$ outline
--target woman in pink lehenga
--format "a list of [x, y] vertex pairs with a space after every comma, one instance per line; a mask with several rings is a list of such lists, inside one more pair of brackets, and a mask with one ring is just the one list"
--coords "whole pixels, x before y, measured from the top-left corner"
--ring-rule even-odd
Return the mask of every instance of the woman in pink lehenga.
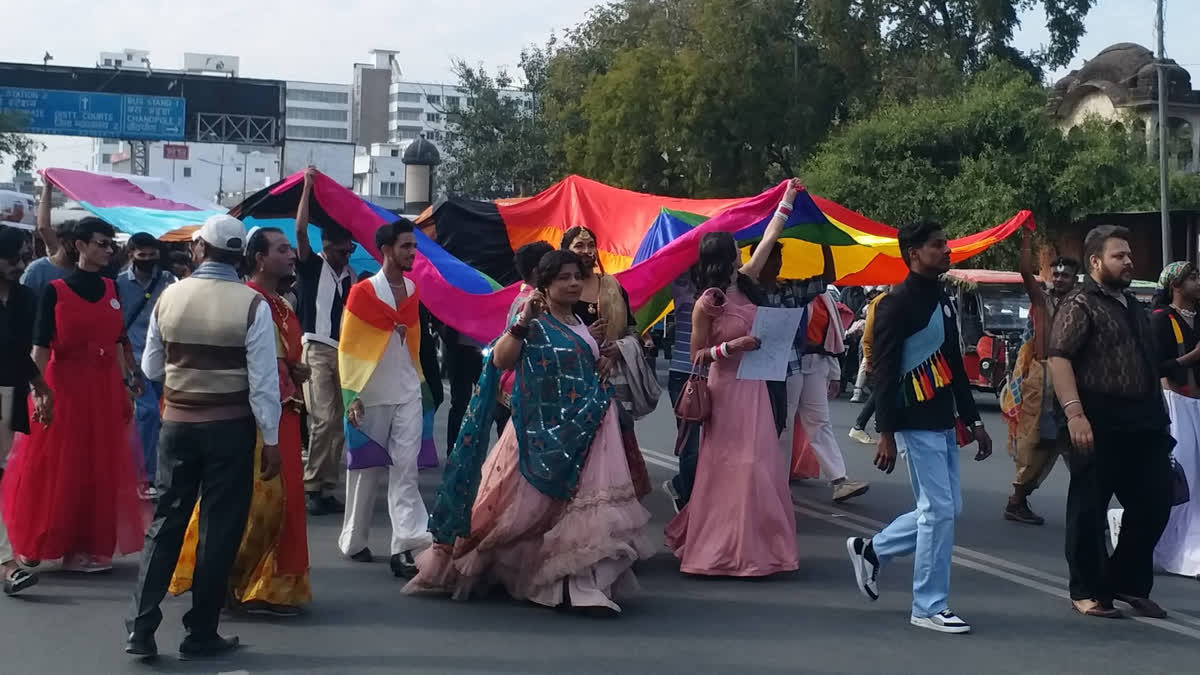
[[[599, 355], [597, 344], [570, 307], [579, 299], [581, 274], [578, 256], [566, 251], [554, 251], [541, 259], [537, 288], [507, 332], [496, 343], [447, 466], [431, 515], [431, 529], [437, 543], [418, 558], [419, 574], [405, 587], [405, 593], [442, 592], [462, 600], [489, 584], [500, 583], [512, 597], [551, 607], [564, 606], [619, 614], [615, 599], [637, 588], [631, 565], [654, 552], [644, 532], [650, 514], [637, 502], [610, 388], [602, 378], [611, 365]], [[486, 444], [501, 369], [516, 368], [511, 421], [489, 456]]]
[[712, 416], [703, 426], [695, 484], [688, 504], [666, 527], [666, 544], [681, 561], [681, 571], [689, 574], [744, 577], [765, 576], [798, 568], [798, 555], [787, 458], [779, 452], [779, 433], [766, 383], [736, 377], [743, 352], [759, 349], [759, 340], [750, 335], [757, 309], [754, 298], [761, 294], [753, 283], [786, 222], [799, 184], [793, 180], [751, 261], [737, 271], [738, 250], [732, 234], [708, 233], [701, 241], [697, 288], [702, 292], [693, 311], [692, 354], [709, 368]]

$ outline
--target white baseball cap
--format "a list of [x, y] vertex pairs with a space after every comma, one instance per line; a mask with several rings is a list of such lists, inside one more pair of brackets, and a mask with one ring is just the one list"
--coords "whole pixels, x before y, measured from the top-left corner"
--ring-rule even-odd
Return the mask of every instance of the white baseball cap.
[[216, 248], [228, 251], [242, 252], [247, 242], [247, 232], [245, 226], [240, 220], [228, 215], [222, 214], [209, 217], [193, 235], [193, 240], [201, 239]]

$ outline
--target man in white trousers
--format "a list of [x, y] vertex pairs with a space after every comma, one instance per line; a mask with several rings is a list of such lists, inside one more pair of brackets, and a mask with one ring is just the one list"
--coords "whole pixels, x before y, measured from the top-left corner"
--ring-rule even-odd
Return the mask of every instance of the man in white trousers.
[[[422, 440], [422, 383], [418, 358], [420, 333], [416, 284], [404, 274], [411, 270], [417, 247], [412, 222], [402, 219], [378, 229], [374, 240], [384, 263], [379, 273], [353, 286], [347, 301], [339, 349], [339, 366], [343, 389], [359, 393], [347, 406], [348, 444], [347, 500], [339, 546], [342, 554], [363, 563], [372, 559], [367, 540], [378, 484], [386, 478], [388, 511], [392, 526], [390, 567], [396, 577], [410, 578], [416, 574], [415, 555], [432, 544], [428, 528], [428, 514], [419, 491], [417, 462]], [[381, 326], [389, 328], [381, 356], [371, 351], [383, 343]]]
[[794, 351], [788, 367], [786, 426], [781, 437], [781, 446], [786, 457], [791, 457], [795, 422], [797, 413], [818, 461], [822, 477], [831, 482], [833, 501], [840, 503], [868, 492], [869, 483], [848, 480], [844, 460], [832, 428], [828, 402], [836, 386], [840, 388], [841, 370], [835, 353], [829, 348], [826, 337], [829, 331], [840, 331], [840, 317], [830, 309], [835, 304], [824, 296], [837, 276], [832, 250], [829, 246], [822, 246], [824, 266], [822, 275], [802, 280], [782, 281], [778, 277], [782, 269], [782, 246], [777, 242], [758, 280], [765, 291], [770, 306], [805, 310], [805, 314], [794, 343]]

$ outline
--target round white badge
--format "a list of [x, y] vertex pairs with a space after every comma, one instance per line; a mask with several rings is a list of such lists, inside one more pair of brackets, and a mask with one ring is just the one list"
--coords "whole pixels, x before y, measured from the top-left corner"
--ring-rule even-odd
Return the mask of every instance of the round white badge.
[[120, 302], [115, 298], [114, 298], [110, 300], [110, 304], [113, 309], [120, 309]]
[[951, 317], [951, 310], [949, 306], [947, 305], [943, 305], [943, 311], [945, 315], [947, 318]]

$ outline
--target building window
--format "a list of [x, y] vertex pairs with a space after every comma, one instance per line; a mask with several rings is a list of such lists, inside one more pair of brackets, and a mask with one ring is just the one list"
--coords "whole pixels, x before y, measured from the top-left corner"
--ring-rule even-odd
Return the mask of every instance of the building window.
[[399, 127], [395, 129], [394, 138], [397, 140], [413, 140], [419, 137], [423, 129], [418, 128], [403, 127]]
[[287, 94], [287, 100], [292, 101], [333, 104], [349, 104], [348, 92], [322, 91], [302, 89], [288, 89]]
[[473, 106], [474, 99], [470, 97], [466, 97], [466, 103], [467, 107], [469, 107]]
[[432, 105], [441, 105], [441, 95], [427, 95], [427, 102]]
[[101, 164], [111, 164], [112, 153], [103, 153], [101, 156]]
[[399, 157], [399, 150], [398, 148], [394, 148], [390, 150], [390, 156], [393, 157]]
[[446, 100], [448, 109], [454, 110], [459, 108], [461, 103], [460, 97], [456, 96], [448, 96]]
[[344, 122], [348, 120], [348, 111], [344, 110], [337, 110], [321, 109], [298, 107], [288, 107], [286, 111], [286, 117], [290, 119], [321, 121]]
[[192, 168], [190, 167], [183, 167], [183, 177], [188, 178], [192, 177]]
[[422, 99], [421, 94], [408, 92], [398, 92], [391, 95], [391, 101], [395, 103], [421, 103]]
[[426, 121], [430, 123], [437, 123], [441, 121], [441, 115], [437, 113], [426, 113]]
[[403, 193], [403, 183], [397, 182], [385, 181], [380, 183], [380, 195], [387, 197], [400, 197]]
[[336, 128], [318, 127], [290, 124], [286, 126], [286, 137], [295, 138], [317, 139], [330, 140], [347, 140], [347, 129], [343, 128]]
[[396, 121], [420, 121], [423, 110], [421, 109], [413, 109], [406, 108], [395, 110], [392, 114], [392, 119]]
[[443, 136], [441, 131], [433, 130], [428, 133], [428, 138], [433, 141], [442, 141]]
[[265, 173], [265, 168], [261, 167], [256, 167], [255, 169], [255, 173]]

